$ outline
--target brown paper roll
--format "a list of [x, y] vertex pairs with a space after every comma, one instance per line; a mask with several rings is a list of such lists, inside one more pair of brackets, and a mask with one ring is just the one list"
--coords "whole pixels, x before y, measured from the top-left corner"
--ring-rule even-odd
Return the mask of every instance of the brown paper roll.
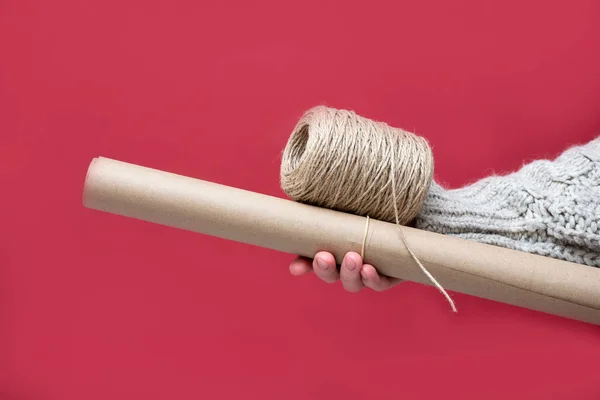
[[[93, 160], [89, 167], [84, 186], [83, 202], [85, 207], [168, 226], [293, 254], [311, 257], [318, 251], [330, 251], [340, 263], [346, 251], [361, 251], [366, 223], [365, 218], [227, 186], [101, 157]], [[411, 228], [402, 227], [410, 247], [423, 264], [445, 289], [573, 319], [600, 325], [600, 269]], [[405, 248], [396, 225], [371, 219], [368, 225], [364, 259], [382, 274], [428, 285], [431, 284]]]

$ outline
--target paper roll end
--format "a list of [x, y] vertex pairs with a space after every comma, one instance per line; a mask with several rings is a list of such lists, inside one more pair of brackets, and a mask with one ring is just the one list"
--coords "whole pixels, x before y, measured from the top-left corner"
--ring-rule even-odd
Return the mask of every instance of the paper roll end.
[[93, 202], [93, 185], [95, 173], [98, 166], [98, 162], [102, 157], [94, 157], [91, 161], [88, 167], [84, 181], [83, 187], [82, 198], [82, 203], [84, 207], [89, 208], [95, 208], [92, 206]]

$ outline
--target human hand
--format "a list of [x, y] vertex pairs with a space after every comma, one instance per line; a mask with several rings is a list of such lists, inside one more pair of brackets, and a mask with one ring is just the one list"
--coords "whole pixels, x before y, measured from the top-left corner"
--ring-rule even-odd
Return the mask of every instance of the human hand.
[[391, 288], [403, 280], [380, 275], [372, 265], [363, 263], [361, 256], [355, 252], [347, 252], [338, 271], [334, 256], [328, 252], [318, 252], [313, 259], [299, 256], [290, 263], [290, 271], [293, 275], [298, 276], [305, 275], [314, 271], [319, 278], [327, 283], [334, 283], [340, 280], [345, 290], [353, 293], [357, 293], [366, 287], [376, 291], [383, 291]]

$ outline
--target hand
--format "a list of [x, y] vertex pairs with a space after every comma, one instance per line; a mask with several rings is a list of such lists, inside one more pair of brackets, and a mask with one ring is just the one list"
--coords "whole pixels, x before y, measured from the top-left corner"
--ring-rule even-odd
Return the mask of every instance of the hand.
[[372, 265], [364, 264], [360, 255], [355, 252], [348, 252], [345, 256], [339, 270], [338, 270], [334, 256], [330, 253], [326, 252], [318, 252], [312, 260], [308, 258], [299, 256], [290, 263], [290, 272], [296, 276], [304, 275], [314, 271], [317, 276], [322, 280], [328, 283], [334, 283], [341, 279], [344, 289], [355, 294], [366, 287], [376, 291], [383, 291], [391, 288], [403, 280], [380, 275]]

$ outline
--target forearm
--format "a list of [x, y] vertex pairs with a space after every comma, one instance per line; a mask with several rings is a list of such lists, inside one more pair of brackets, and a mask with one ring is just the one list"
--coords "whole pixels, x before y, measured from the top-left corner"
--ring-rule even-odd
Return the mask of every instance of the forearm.
[[552, 257], [597, 267], [600, 267], [600, 138], [587, 144], [570, 148], [554, 160], [539, 160], [523, 166], [520, 170], [509, 175], [489, 177], [459, 189], [446, 189], [434, 182], [431, 186], [423, 207], [415, 222], [416, 227], [439, 233], [458, 236], [462, 238]]

